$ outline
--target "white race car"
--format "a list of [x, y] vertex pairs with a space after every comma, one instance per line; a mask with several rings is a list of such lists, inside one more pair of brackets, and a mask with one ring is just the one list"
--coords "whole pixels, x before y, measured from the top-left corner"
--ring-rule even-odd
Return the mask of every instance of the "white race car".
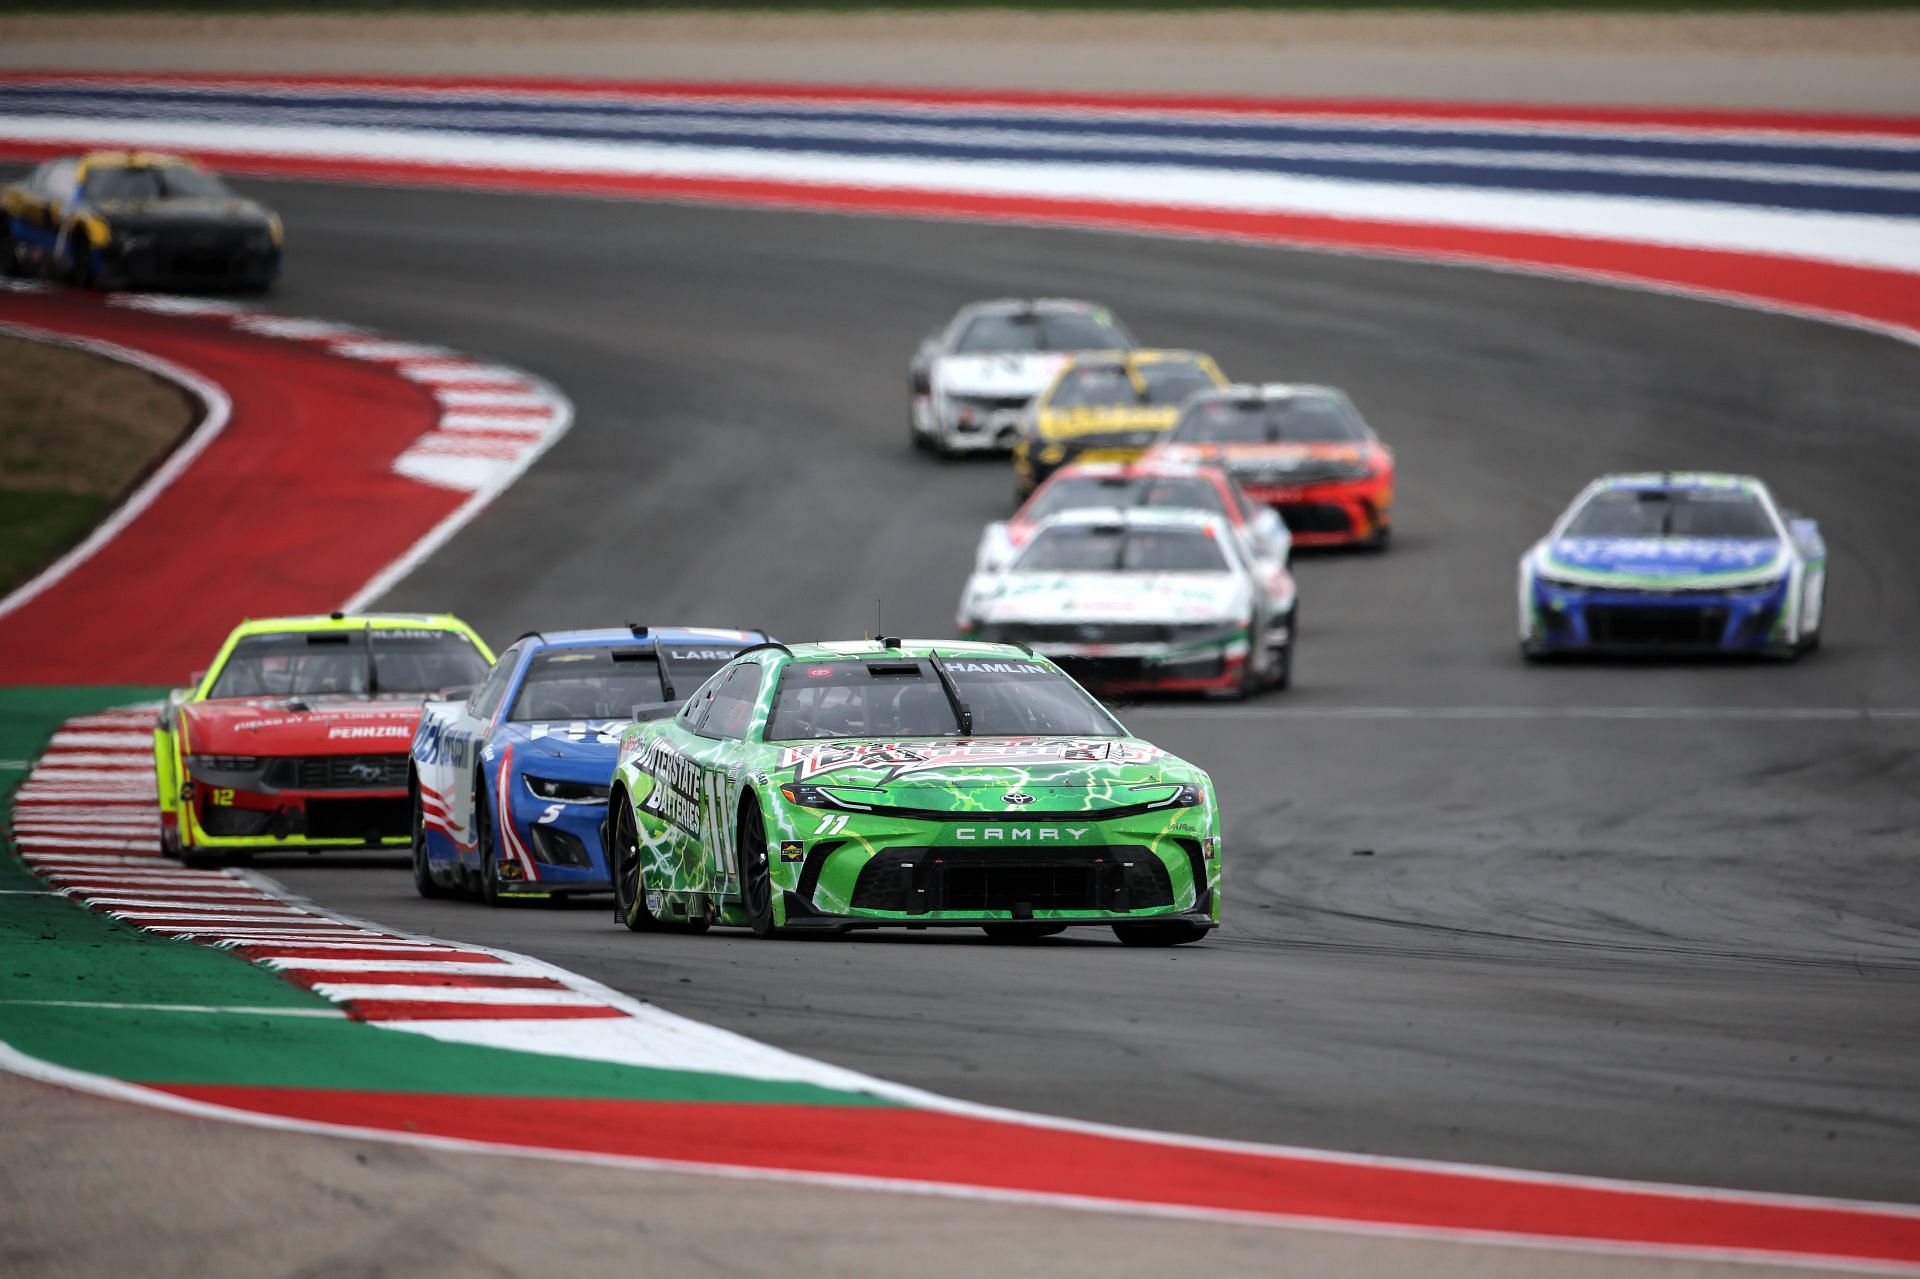
[[1247, 558], [1243, 541], [1220, 516], [1186, 509], [1119, 508], [1071, 510], [1045, 520], [1004, 570], [974, 573], [961, 599], [958, 621], [968, 637], [1029, 645], [1102, 694], [1192, 691], [1237, 698], [1290, 683], [1296, 598], [1290, 575], [1265, 573]]
[[1136, 344], [1125, 328], [1104, 308], [1090, 302], [1066, 299], [995, 299], [965, 305], [945, 328], [928, 336], [914, 356], [910, 369], [910, 436], [915, 447], [945, 453], [1010, 450], [1018, 439], [1023, 419], [1033, 398], [1050, 384], [1070, 356], [1078, 352], [1128, 350]]

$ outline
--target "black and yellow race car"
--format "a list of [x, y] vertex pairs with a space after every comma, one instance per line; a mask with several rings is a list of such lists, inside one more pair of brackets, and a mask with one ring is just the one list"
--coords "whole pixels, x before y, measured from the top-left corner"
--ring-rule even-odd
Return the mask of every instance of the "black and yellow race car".
[[212, 288], [265, 289], [279, 276], [284, 232], [273, 211], [236, 193], [218, 177], [186, 159], [160, 153], [105, 151], [48, 160], [0, 191], [0, 271], [66, 281], [86, 287], [185, 289]]
[[1070, 359], [1027, 409], [1013, 451], [1018, 496], [1024, 500], [1057, 469], [1071, 462], [1130, 462], [1137, 459], [1175, 424], [1181, 404], [1192, 394], [1226, 385], [1227, 379], [1213, 360], [1204, 354], [1183, 350], [1137, 349], [1124, 351], [1082, 353]]

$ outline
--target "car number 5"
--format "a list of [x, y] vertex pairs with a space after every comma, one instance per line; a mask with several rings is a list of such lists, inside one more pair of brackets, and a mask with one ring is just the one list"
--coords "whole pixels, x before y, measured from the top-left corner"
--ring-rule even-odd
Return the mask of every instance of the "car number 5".
[[536, 824], [549, 824], [555, 822], [564, 810], [564, 804], [549, 804], [536, 820]]

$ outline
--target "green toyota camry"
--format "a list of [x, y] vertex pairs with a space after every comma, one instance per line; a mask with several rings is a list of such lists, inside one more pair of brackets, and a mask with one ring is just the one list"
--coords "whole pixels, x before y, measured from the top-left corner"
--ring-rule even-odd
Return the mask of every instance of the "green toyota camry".
[[672, 717], [627, 728], [609, 795], [608, 846], [619, 920], [633, 931], [743, 926], [764, 937], [786, 932], [874, 927], [979, 927], [995, 938], [1019, 941], [1085, 925], [1109, 927], [1128, 945], [1166, 946], [1199, 940], [1218, 923], [1221, 829], [1212, 783], [1203, 771], [1128, 733], [1097, 701], [1047, 659], [1011, 644], [883, 640], [750, 648], [716, 673]]

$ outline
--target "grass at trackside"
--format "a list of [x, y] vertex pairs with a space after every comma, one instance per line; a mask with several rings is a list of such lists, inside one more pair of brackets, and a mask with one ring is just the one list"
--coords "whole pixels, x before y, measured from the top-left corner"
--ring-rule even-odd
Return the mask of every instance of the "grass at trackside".
[[[801, 1084], [773, 1083], [453, 1044], [335, 1017], [161, 1010], [154, 1005], [331, 1012], [335, 1005], [235, 955], [191, 943], [158, 938], [46, 891], [7, 845], [0, 847], [0, 1041], [41, 1060], [110, 1077], [155, 1084], [233, 1084], [488, 1096], [810, 1104], [885, 1104], [862, 1096]], [[157, 697], [163, 690], [125, 686], [106, 688], [0, 688], [0, 762], [23, 762], [38, 752], [65, 718]], [[0, 821], [5, 820], [23, 771], [0, 772]], [[558, 1023], [554, 1033], [563, 1036], [576, 1024]]]
[[183, 391], [152, 374], [73, 348], [0, 333], [0, 508], [0, 595], [22, 582], [80, 540], [179, 442], [195, 419], [198, 407]]

